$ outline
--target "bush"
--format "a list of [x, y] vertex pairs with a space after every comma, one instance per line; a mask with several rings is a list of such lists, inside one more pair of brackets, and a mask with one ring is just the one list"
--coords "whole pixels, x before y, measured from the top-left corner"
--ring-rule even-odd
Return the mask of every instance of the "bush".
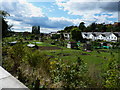
[[51, 67], [50, 65], [51, 70], [50, 73], [51, 71], [51, 76], [54, 84], [55, 83], [61, 82], [62, 84], [62, 85], [58, 87], [71, 88], [84, 88], [89, 86], [90, 85], [90, 81], [88, 77], [87, 76], [87, 70], [86, 63], [82, 62], [84, 61], [79, 58], [78, 58], [77, 62], [70, 65], [69, 64], [65, 64], [61, 59], [56, 58], [56, 59], [50, 62]]

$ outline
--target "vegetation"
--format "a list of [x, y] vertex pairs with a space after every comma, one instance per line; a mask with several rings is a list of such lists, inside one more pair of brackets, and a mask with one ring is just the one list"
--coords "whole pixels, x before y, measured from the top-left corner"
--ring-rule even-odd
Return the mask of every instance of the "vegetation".
[[[78, 28], [73, 28], [71, 32], [71, 38], [76, 41], [82, 41], [83, 39], [81, 32]], [[78, 38], [78, 36], [79, 36], [79, 37]]]
[[[118, 67], [119, 66], [118, 57], [118, 52], [115, 51], [117, 50], [105, 49], [100, 49], [96, 50], [95, 48], [92, 52], [87, 52], [83, 51], [82, 44], [81, 42], [80, 50], [68, 49], [64, 47], [60, 47], [64, 49], [58, 50], [42, 50], [31, 48], [26, 47], [26, 43], [25, 45], [20, 39], [17, 45], [11, 46], [6, 42], [11, 41], [16, 39], [15, 37], [11, 38], [7, 37], [3, 39], [4, 46], [3, 44], [3, 67], [16, 77], [27, 86], [30, 88], [60, 88], [58, 87], [67, 88], [83, 88], [102, 87], [108, 88], [119, 87], [119, 73], [120, 71]], [[43, 42], [40, 46], [45, 46]], [[98, 43], [94, 43], [95, 46]], [[36, 41], [30, 41], [33, 42], [38, 42]], [[115, 55], [112, 57], [110, 56]]]
[[32, 34], [33, 34], [37, 35], [40, 34], [40, 26], [33, 26], [32, 29]]
[[0, 11], [0, 18], [2, 22], [2, 36], [3, 38], [7, 36], [11, 36], [11, 32], [12, 34], [11, 27], [14, 25], [8, 25], [7, 20], [6, 22], [6, 17], [11, 15], [5, 11], [1, 10]]
[[63, 28], [65, 29], [58, 32], [70, 32], [73, 28], [77, 28], [78, 27], [81, 31], [82, 32], [112, 32], [110, 31], [115, 32], [119, 32], [120, 24], [119, 26], [120, 23], [118, 22], [118, 25], [108, 24], [108, 25], [104, 23], [98, 24], [94, 22], [91, 24], [87, 26], [86, 27], [84, 22], [82, 22], [78, 25], [80, 26], [70, 26]]

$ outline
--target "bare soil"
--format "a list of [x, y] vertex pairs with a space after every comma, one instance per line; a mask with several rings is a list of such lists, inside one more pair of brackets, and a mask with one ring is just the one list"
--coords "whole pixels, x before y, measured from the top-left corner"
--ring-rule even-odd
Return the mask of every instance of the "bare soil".
[[39, 46], [38, 49], [43, 50], [54, 50], [61, 49], [61, 48], [54, 46]]

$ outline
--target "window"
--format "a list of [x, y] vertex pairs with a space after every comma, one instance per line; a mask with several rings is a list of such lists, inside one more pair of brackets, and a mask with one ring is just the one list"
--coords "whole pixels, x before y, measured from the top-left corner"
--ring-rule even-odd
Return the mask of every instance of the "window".
[[67, 36], [67, 34], [64, 35]]

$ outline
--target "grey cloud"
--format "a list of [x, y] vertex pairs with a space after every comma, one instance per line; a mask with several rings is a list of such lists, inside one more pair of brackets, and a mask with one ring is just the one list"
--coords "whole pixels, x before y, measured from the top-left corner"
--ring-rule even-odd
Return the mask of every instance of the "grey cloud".
[[102, 2], [101, 4], [100, 2], [99, 8], [100, 8], [105, 11], [112, 12], [118, 12], [118, 8], [120, 8], [119, 6], [120, 2]]
[[34, 25], [38, 25], [44, 28], [63, 28], [65, 26], [69, 25], [73, 25], [75, 24], [71, 22], [66, 20], [58, 20], [60, 21], [56, 20], [52, 20], [47, 17], [14, 17], [10, 18], [16, 21], [18, 21], [22, 23], [28, 24], [32, 26]]
[[[95, 10], [100, 9], [104, 11], [114, 12], [118, 12], [118, 8], [120, 8], [120, 7], [117, 6], [120, 4], [120, 2], [72, 2], [70, 5], [71, 9], [76, 9], [76, 11], [79, 10], [77, 11], [83, 10], [87, 10], [85, 11], [91, 10]], [[66, 4], [67, 4], [67, 3], [66, 2]]]

